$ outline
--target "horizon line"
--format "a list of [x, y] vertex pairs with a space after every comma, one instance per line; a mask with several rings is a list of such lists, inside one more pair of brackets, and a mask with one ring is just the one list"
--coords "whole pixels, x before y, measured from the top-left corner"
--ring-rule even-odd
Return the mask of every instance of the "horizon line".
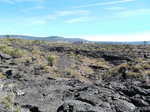
[[74, 35], [66, 35], [62, 34], [56, 35], [50, 35], [52, 36], [48, 35], [42, 36], [41, 35], [37, 36], [39, 35], [29, 34], [18, 34], [20, 33], [16, 34], [17, 33], [11, 34], [13, 33], [9, 34], [8, 33], [6, 34], [0, 34], [0, 36], [8, 36], [6, 35], [13, 36], [25, 36], [39, 38], [54, 37], [70, 38], [79, 38], [84, 40], [93, 41], [111, 42], [131, 42], [146, 41], [150, 41], [149, 36], [150, 38], [150, 32], [142, 32], [144, 33], [140, 33], [124, 34], [107, 34], [103, 35], [105, 34], [93, 35], [76, 35], [78, 34]]

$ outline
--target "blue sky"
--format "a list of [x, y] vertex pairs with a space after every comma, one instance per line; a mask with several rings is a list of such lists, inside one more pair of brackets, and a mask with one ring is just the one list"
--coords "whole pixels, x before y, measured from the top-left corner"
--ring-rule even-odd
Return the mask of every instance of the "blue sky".
[[121, 41], [148, 40], [150, 36], [150, 0], [0, 0], [0, 34], [22, 34], [40, 36], [49, 36], [54, 35], [70, 37], [77, 37], [84, 38], [89, 40], [116, 41]]

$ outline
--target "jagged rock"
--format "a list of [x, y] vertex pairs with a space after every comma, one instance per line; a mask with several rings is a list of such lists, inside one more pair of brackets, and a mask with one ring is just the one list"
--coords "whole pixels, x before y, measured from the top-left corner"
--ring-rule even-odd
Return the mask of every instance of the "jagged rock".
[[24, 106], [20, 106], [24, 109], [23, 111], [27, 110], [25, 111], [27, 112], [41, 112], [38, 107], [30, 105], [22, 105]]
[[11, 70], [7, 70], [5, 73], [5, 74], [7, 78], [11, 78], [13, 74], [13, 71]]
[[1, 60], [5, 59], [3, 60], [8, 60], [12, 58], [10, 55], [2, 53], [1, 51], [0, 53], [0, 58]]
[[134, 112], [134, 111], [136, 108], [133, 104], [128, 102], [124, 100], [116, 100], [118, 101], [114, 101], [114, 103], [113, 103], [117, 112]]
[[149, 106], [149, 103], [139, 98], [131, 98], [133, 104], [138, 107]]
[[[14, 100], [14, 104], [20, 106], [22, 112], [150, 112], [150, 92], [149, 75], [145, 74], [142, 78], [130, 78], [125, 74], [129, 72], [137, 72], [141, 74], [145, 73], [145, 69], [149, 72], [150, 69], [149, 64], [149, 60], [142, 59], [138, 60], [134, 59], [132, 55], [126, 53], [126, 52], [102, 50], [104, 47], [97, 45], [85, 45], [77, 47], [73, 45], [67, 45], [63, 43], [62, 45], [54, 44], [40, 44], [41, 42], [37, 43], [31, 42], [26, 45], [20, 43], [15, 41], [10, 42], [10, 46], [15, 49], [20, 49], [28, 53], [21, 58], [14, 58], [4, 53], [0, 53], [0, 71], [1, 77], [6, 76], [1, 82], [0, 91], [0, 96], [10, 95], [13, 93], [15, 96]], [[56, 54], [56, 65], [52, 67], [47, 66], [47, 55], [52, 54]], [[136, 69], [132, 70], [135, 66], [133, 65], [142, 64], [137, 61], [142, 61], [143, 70]], [[0, 104], [0, 112], [9, 112], [9, 110], [5, 108], [5, 104]], [[67, 76], [65, 69], [69, 70], [71, 69], [70, 73], [72, 73], [71, 78], [65, 78], [61, 75]], [[81, 70], [82, 66], [87, 66], [84, 68], [91, 68], [88, 70]], [[15, 87], [9, 88], [8, 85], [13, 83]], [[36, 51], [31, 53], [31, 51], [34, 51], [34, 49], [41, 52], [36, 53]], [[129, 66], [121, 67], [123, 63]], [[93, 73], [88, 72], [92, 69]], [[143, 60], [148, 62], [144, 64]], [[146, 54], [140, 53], [141, 56]], [[114, 68], [115, 73], [112, 73]], [[137, 67], [139, 68], [142, 66], [140, 65]], [[85, 56], [85, 60], [83, 59]]]
[[71, 100], [69, 101], [65, 101], [57, 110], [57, 112], [103, 112], [103, 110], [99, 110], [99, 109], [94, 107], [87, 103], [75, 100]]
[[135, 111], [136, 112], [150, 112], [150, 106], [146, 107], [137, 108]]

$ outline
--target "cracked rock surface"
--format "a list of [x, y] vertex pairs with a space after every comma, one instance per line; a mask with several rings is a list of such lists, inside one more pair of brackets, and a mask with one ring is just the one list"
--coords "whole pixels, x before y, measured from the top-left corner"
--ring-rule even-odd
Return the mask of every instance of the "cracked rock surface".
[[[50, 72], [49, 74], [43, 70], [43, 68], [38, 64], [34, 64], [28, 61], [20, 63], [14, 61], [16, 57], [13, 57], [7, 54], [0, 52], [0, 97], [0, 112], [61, 112], [150, 112], [150, 84], [149, 82], [139, 78], [132, 78], [126, 75], [123, 68], [118, 71], [117, 75], [112, 74], [111, 76], [100, 79], [95, 78], [97, 73], [100, 72], [99, 76], [101, 74], [102, 68], [104, 72], [110, 68], [101, 67], [94, 65], [90, 65], [95, 71], [90, 77], [91, 68], [88, 72], [90, 72], [89, 74], [85, 74], [84, 72], [80, 70], [84, 75], [81, 77], [79, 74], [78, 76], [79, 78], [71, 76], [69, 78], [63, 77], [50, 77], [54, 74]], [[109, 53], [99, 54], [95, 55], [91, 52], [79, 51], [72, 51], [85, 56], [85, 55], [99, 57], [100, 55], [108, 61], [115, 60], [121, 60], [114, 64], [115, 67], [118, 63], [122, 63], [122, 60], [133, 61], [128, 57], [122, 57], [122, 55], [112, 56], [113, 54], [109, 55]], [[70, 52], [70, 50], [57, 47], [52, 49], [52, 47], [46, 50], [61, 52]], [[63, 58], [59, 60], [65, 60], [63, 64], [67, 61], [67, 57]], [[84, 62], [85, 66], [90, 66], [89, 64]], [[77, 61], [72, 63], [82, 64]], [[87, 75], [89, 75], [89, 78], [82, 77]], [[139, 72], [136, 68], [134, 72]], [[64, 75], [68, 75], [70, 72], [66, 71], [68, 72]], [[57, 75], [61, 72], [56, 71]], [[67, 66], [70, 66], [70, 63], [67, 63]], [[112, 67], [112, 63], [109, 65]], [[34, 57], [32, 60], [35, 61]], [[115, 61], [112, 62], [115, 63]]]

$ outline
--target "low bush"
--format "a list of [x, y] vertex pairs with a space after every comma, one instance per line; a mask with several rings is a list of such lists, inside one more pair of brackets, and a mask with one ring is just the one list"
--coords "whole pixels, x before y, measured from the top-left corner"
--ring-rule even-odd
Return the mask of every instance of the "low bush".
[[55, 59], [56, 57], [52, 55], [48, 55], [47, 59], [48, 63], [49, 66], [53, 66], [55, 61]]

